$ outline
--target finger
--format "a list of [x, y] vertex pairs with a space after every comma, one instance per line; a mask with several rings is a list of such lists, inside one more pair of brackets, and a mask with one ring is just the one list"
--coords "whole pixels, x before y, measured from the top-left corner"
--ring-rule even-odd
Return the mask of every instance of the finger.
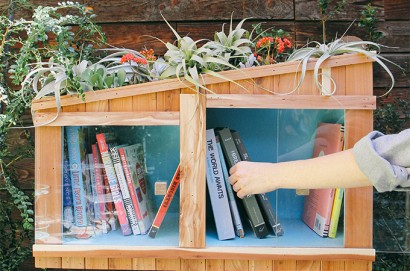
[[241, 187], [239, 183], [240, 182], [235, 182], [233, 186], [233, 190], [236, 192], [238, 192], [239, 191]]
[[235, 177], [233, 176], [229, 176], [228, 180], [231, 185], [234, 185], [236, 182], [237, 181]]

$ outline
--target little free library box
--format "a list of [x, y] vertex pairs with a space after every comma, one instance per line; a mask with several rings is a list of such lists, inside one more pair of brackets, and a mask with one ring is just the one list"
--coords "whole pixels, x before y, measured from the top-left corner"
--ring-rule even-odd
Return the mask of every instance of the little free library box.
[[[245, 237], [221, 241], [216, 236], [215, 224], [206, 186], [206, 128], [229, 127], [240, 132], [253, 161], [277, 162], [309, 158], [317, 125], [321, 122], [336, 122], [344, 124], [344, 147], [350, 148], [373, 128], [372, 114], [377, 102], [373, 95], [372, 60], [360, 54], [347, 54], [331, 57], [322, 64], [322, 73], [329, 74], [321, 79], [323, 85], [332, 78], [328, 86], [337, 87], [333, 95], [320, 95], [313, 78], [314, 60], [310, 61], [302, 84], [293, 92], [300, 77], [299, 62], [291, 62], [220, 72], [223, 77], [204, 76], [201, 80], [209, 91], [196, 91], [193, 85], [177, 79], [170, 79], [86, 93], [84, 101], [76, 95], [61, 96], [61, 108], [57, 108], [55, 97], [46, 97], [33, 101], [32, 106], [35, 129], [35, 230], [36, 238], [33, 251], [37, 268], [97, 269], [118, 270], [370, 270], [376, 254], [372, 246], [372, 188], [346, 189], [336, 238], [322, 238], [302, 222], [303, 200], [305, 196], [297, 195], [294, 190], [278, 190], [267, 194], [284, 231], [282, 236], [269, 235], [258, 239], [247, 225], [247, 219], [243, 217]], [[100, 163], [95, 163], [91, 155], [81, 164], [84, 194], [69, 194], [74, 188], [67, 178], [74, 169], [70, 162], [69, 148], [74, 144], [66, 138], [72, 126], [83, 132], [77, 135], [84, 152], [92, 153], [92, 145], [96, 143], [96, 134], [104, 133], [108, 145], [136, 145], [139, 149], [140, 161], [136, 169], [145, 180], [140, 196], [145, 196], [147, 211], [140, 214], [154, 217], [165, 195], [154, 193], [155, 186], [165, 182], [169, 185], [176, 170], [180, 165], [180, 183], [154, 239], [143, 231], [123, 234], [114, 194], [108, 190], [101, 200], [93, 187], [98, 182], [104, 184], [104, 174], [110, 174]], [[85, 209], [86, 226], [80, 226], [73, 220], [80, 215], [81, 208]], [[77, 196], [78, 205], [65, 202], [72, 195]], [[102, 216], [111, 216], [113, 222], [101, 221]], [[110, 186], [109, 182], [102, 186], [105, 190]], [[126, 195], [121, 200], [126, 205]]]

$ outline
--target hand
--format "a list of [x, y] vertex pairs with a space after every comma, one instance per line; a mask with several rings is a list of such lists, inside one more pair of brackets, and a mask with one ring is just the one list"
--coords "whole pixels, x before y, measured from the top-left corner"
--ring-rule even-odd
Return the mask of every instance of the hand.
[[233, 185], [233, 189], [237, 194], [238, 198], [243, 198], [248, 195], [255, 194], [265, 193], [276, 189], [275, 182], [268, 176], [271, 176], [270, 171], [274, 170], [275, 165], [271, 163], [265, 163], [255, 162], [241, 161], [235, 165], [230, 169], [230, 173], [229, 182]]

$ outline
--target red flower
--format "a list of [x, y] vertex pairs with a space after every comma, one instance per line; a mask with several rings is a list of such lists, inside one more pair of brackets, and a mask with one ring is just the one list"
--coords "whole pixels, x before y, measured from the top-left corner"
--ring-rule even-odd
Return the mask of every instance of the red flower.
[[265, 47], [269, 47], [274, 41], [275, 40], [271, 37], [265, 37], [261, 38], [258, 42], [257, 41], [256, 48]]
[[284, 40], [283, 42], [281, 38], [276, 38], [275, 41], [277, 45], [276, 44], [276, 49], [278, 53], [283, 53], [285, 49], [285, 45]]
[[291, 48], [292, 46], [291, 40], [290, 42], [288, 39], [284, 38], [283, 41], [286, 49], [287, 48]]
[[123, 55], [120, 61], [121, 64], [132, 61], [138, 64], [147, 64], [147, 60], [143, 58], [134, 56], [132, 53], [128, 53], [124, 55]]

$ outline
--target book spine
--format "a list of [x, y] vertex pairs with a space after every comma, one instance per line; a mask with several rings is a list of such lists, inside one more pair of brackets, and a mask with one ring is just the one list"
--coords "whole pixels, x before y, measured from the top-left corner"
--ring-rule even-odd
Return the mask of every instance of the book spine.
[[[272, 233], [279, 236], [283, 235], [284, 232], [282, 227], [278, 220], [277, 216], [272, 205], [269, 200], [265, 193], [260, 194], [256, 194], [257, 200], [266, 224]], [[232, 136], [241, 158], [244, 161], [251, 161], [249, 154], [243, 141], [238, 131], [232, 131]]]
[[139, 221], [140, 228], [143, 233], [147, 233], [151, 226], [154, 216], [149, 204], [153, 202], [149, 198], [147, 185], [143, 166], [144, 164], [144, 158], [142, 144], [135, 144], [124, 148], [125, 158], [126, 158], [132, 179], [133, 184], [136, 197], [137, 203], [141, 218]]
[[343, 200], [344, 190], [343, 188], [336, 188], [335, 193], [335, 195], [333, 203], [331, 218], [330, 222], [329, 233], [328, 237], [331, 238], [336, 238], [337, 229], [340, 216], [341, 208]]
[[101, 220], [105, 221], [106, 219], [106, 215], [104, 193], [104, 189], [103, 178], [101, 168], [101, 164], [100, 157], [98, 153], [98, 148], [96, 144], [92, 144], [91, 148], [92, 150], [92, 161], [94, 165], [95, 188], [95, 190], [97, 194], [97, 204], [96, 208], [99, 209], [100, 217]]
[[231, 215], [222, 169], [216, 144], [215, 134], [213, 129], [206, 130], [206, 150], [207, 172], [206, 170], [207, 178], [207, 184], [215, 222], [218, 238], [220, 240], [231, 239], [235, 237], [235, 233], [231, 217]]
[[72, 207], [73, 205], [72, 182], [71, 184], [71, 182], [69, 168], [69, 163], [67, 159], [64, 159], [63, 164], [63, 207]]
[[105, 170], [109, 184], [110, 189], [117, 215], [123, 235], [130, 235], [132, 232], [126, 214], [122, 197], [116, 175], [115, 171], [105, 138], [103, 134], [97, 134], [96, 136], [98, 145], [101, 155], [101, 157]]
[[166, 213], [171, 203], [180, 182], [180, 166], [179, 164], [169, 186], [166, 194], [155, 217], [151, 227], [148, 234], [151, 238], [155, 238], [156, 235], [162, 223]]
[[121, 161], [117, 146], [114, 146], [109, 149], [111, 154], [111, 156], [119, 185], [120, 187], [122, 197], [127, 215], [133, 234], [135, 235], [142, 234], [139, 228], [138, 221], [134, 207], [128, 187]]
[[72, 186], [73, 199], [74, 215], [74, 221], [75, 225], [80, 227], [84, 227], [88, 225], [87, 218], [87, 212], [86, 214], [87, 205], [84, 185], [82, 169], [81, 150], [80, 145], [84, 142], [80, 142], [80, 138], [79, 134], [82, 127], [76, 126], [66, 126], [67, 138], [67, 145], [70, 168], [69, 167]]
[[235, 228], [236, 235], [241, 238], [243, 238], [245, 234], [240, 216], [233, 189], [230, 183], [229, 182], [229, 174], [224, 157], [222, 149], [220, 142], [219, 136], [216, 135], [216, 142], [219, 155], [221, 163], [222, 171], [224, 177], [226, 189], [227, 191], [229, 202], [232, 218], [233, 223]]
[[[136, 192], [137, 191], [135, 187], [131, 171], [132, 166], [130, 162], [130, 159], [127, 159], [126, 155], [125, 148], [119, 148], [119, 152], [121, 161], [123, 168], [127, 184], [130, 193], [130, 197], [133, 204], [138, 222], [139, 227], [142, 234], [145, 234], [149, 228], [145, 227], [144, 223], [141, 222], [143, 222], [143, 218], [138, 198]], [[136, 177], [134, 174], [134, 178]]]
[[[268, 235], [268, 231], [260, 209], [257, 202], [255, 195], [248, 195], [241, 200], [243, 204], [248, 218], [256, 237], [260, 238], [264, 238]], [[221, 145], [229, 168], [230, 168], [240, 161], [241, 161], [240, 155], [234, 142], [231, 132], [229, 128], [224, 128], [216, 131], [219, 135], [221, 140]]]
[[94, 219], [99, 220], [101, 220], [101, 216], [99, 207], [98, 202], [98, 195], [96, 189], [96, 183], [94, 166], [93, 157], [92, 153], [88, 153], [90, 154], [87, 154], [88, 160], [88, 166], [90, 182], [90, 185], [92, 197], [90, 197], [93, 213], [94, 211]]

